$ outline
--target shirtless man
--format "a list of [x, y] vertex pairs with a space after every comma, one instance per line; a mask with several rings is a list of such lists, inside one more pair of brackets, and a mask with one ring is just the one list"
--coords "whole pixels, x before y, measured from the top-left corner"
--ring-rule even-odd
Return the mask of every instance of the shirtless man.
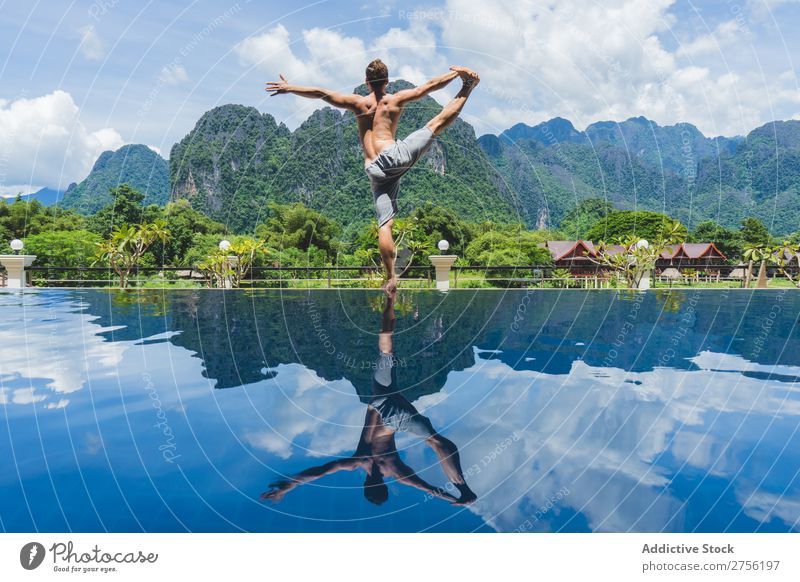
[[[262, 495], [262, 499], [278, 502], [290, 491], [301, 485], [339, 471], [363, 470], [366, 474], [364, 485], [364, 497], [371, 502], [380, 505], [388, 499], [388, 488], [384, 482], [385, 477], [391, 478], [399, 483], [419, 489], [430, 495], [446, 500], [454, 505], [469, 505], [478, 498], [467, 484], [461, 468], [459, 452], [455, 444], [435, 430], [429, 419], [418, 412], [397, 386], [392, 337], [395, 323], [393, 293], [386, 298], [378, 344], [379, 351], [372, 383], [372, 392], [359, 442], [353, 455], [307, 469], [295, 475], [272, 483], [269, 490]], [[423, 438], [438, 456], [441, 467], [459, 496], [455, 496], [443, 488], [431, 485], [417, 475], [413, 469], [403, 462], [396, 448], [395, 437], [396, 432], [406, 432]]]
[[[351, 111], [356, 115], [361, 143], [365, 158], [365, 170], [370, 180], [378, 219], [380, 252], [387, 278], [383, 288], [389, 295], [397, 290], [395, 267], [396, 250], [392, 236], [393, 220], [398, 211], [397, 200], [400, 179], [428, 149], [434, 141], [458, 116], [471, 92], [480, 80], [476, 73], [464, 67], [450, 66], [450, 72], [431, 79], [420, 86], [390, 94], [385, 92], [388, 81], [388, 67], [379, 59], [375, 59], [367, 67], [365, 80], [371, 91], [368, 95], [346, 94], [315, 87], [292, 86], [281, 74], [280, 81], [267, 83], [266, 89], [272, 96], [288, 93], [310, 98], [319, 98], [334, 106]], [[446, 86], [457, 77], [462, 77], [462, 86], [459, 92], [442, 110], [422, 128], [399, 141], [395, 139], [398, 123], [404, 106]]]

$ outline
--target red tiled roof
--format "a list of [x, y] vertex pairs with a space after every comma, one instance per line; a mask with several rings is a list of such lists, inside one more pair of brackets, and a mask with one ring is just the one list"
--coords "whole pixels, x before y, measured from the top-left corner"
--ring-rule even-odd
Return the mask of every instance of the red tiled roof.
[[[669, 245], [661, 254], [660, 259], [669, 260], [677, 258], [698, 259], [705, 257], [728, 259], [713, 243], [685, 243]], [[578, 241], [547, 241], [543, 246], [549, 250], [554, 261], [559, 261], [576, 251], [580, 245], [584, 250], [584, 255], [595, 256], [599, 253], [592, 241], [576, 240]], [[623, 245], [609, 245], [605, 247], [606, 254], [613, 255], [628, 251]]]
[[576, 241], [548, 241], [545, 243], [548, 250], [549, 250], [554, 261], [557, 261], [574, 252], [580, 245], [584, 250], [584, 254], [595, 256], [597, 253], [591, 241], [586, 241], [578, 240]]
[[705, 257], [718, 257], [724, 259], [728, 258], [712, 243], [684, 243], [680, 245], [670, 245], [670, 249], [674, 249], [670, 256], [666, 252], [661, 255], [665, 259], [685, 258], [692, 259], [699, 259]]

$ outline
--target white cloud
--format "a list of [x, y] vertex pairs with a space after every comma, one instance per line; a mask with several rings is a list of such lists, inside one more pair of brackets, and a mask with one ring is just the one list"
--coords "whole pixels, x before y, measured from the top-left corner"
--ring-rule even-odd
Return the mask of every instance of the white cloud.
[[499, 102], [495, 95], [489, 106], [497, 108], [491, 118], [494, 123], [504, 128], [520, 120], [520, 109], [543, 113], [539, 121], [556, 116], [565, 116], [581, 128], [597, 120], [618, 120], [642, 114], [664, 125], [688, 120], [709, 135], [745, 133], [773, 116], [775, 108], [800, 103], [795, 87], [785, 80], [761, 77], [756, 67], [727, 69], [724, 61], [717, 59], [713, 67], [680, 64], [678, 57], [704, 54], [741, 34], [740, 25], [730, 22], [722, 23], [711, 39], [703, 36], [688, 39], [684, 47], [671, 52], [660, 42], [660, 35], [671, 35], [675, 17], [669, 12], [674, 0], [643, 1], [617, 0], [591, 5], [575, 0], [568, 0], [552, 5], [506, 1], [492, 3], [490, 7], [463, 0], [448, 0], [441, 20], [442, 44], [463, 51], [464, 59], [481, 73], [484, 85], [502, 88], [507, 97]]
[[106, 54], [105, 45], [95, 30], [93, 25], [89, 25], [78, 29], [81, 35], [80, 44], [80, 50], [84, 57], [89, 60], [102, 60]]
[[21, 388], [13, 391], [12, 396], [12, 402], [16, 404], [22, 404], [22, 405], [35, 403], [46, 399], [45, 395], [36, 394], [34, 388]]
[[[265, 33], [245, 39], [233, 48], [243, 65], [255, 67], [267, 75], [267, 80], [277, 80], [280, 72], [292, 83], [322, 86], [348, 93], [364, 81], [366, 65], [374, 58], [381, 58], [388, 66], [391, 79], [403, 78], [418, 85], [432, 76], [447, 71], [447, 63], [436, 49], [437, 41], [435, 34], [426, 23], [412, 22], [408, 29], [392, 28], [383, 35], [367, 40], [342, 34], [333, 30], [318, 28], [303, 30], [296, 38], [282, 25], [278, 25]], [[278, 115], [285, 114], [282, 120], [291, 126], [293, 121], [301, 121], [320, 106], [319, 102], [298, 97], [293, 99], [281, 99], [269, 104]], [[449, 99], [445, 92], [431, 95], [441, 103]]]
[[263, 34], [245, 39], [233, 48], [243, 64], [256, 67], [270, 75], [273, 81], [281, 71], [292, 82], [325, 85], [338, 90], [349, 91], [364, 80], [366, 64], [374, 58], [382, 58], [390, 68], [390, 78], [405, 78], [416, 83], [421, 83], [430, 76], [434, 67], [439, 67], [444, 72], [442, 57], [436, 52], [436, 35], [425, 25], [414, 24], [408, 29], [392, 28], [383, 35], [366, 42], [361, 38], [343, 35], [333, 30], [318, 28], [303, 30], [299, 39], [292, 40], [290, 32], [281, 24]]
[[[65, 396], [82, 390], [87, 382], [87, 369], [96, 377], [116, 375], [124, 353], [129, 348], [129, 343], [107, 341], [99, 334], [113, 328], [104, 328], [92, 322], [95, 316], [74, 312], [75, 305], [68, 302], [52, 308], [52, 313], [47, 319], [41, 316], [41, 305], [32, 300], [26, 304], [27, 309], [17, 309], [5, 314], [7, 326], [0, 330], [0, 365], [3, 373], [2, 382], [9, 385], [5, 397], [0, 396], [0, 403], [10, 401], [16, 404], [26, 404], [43, 401], [52, 395], [58, 399], [48, 401], [46, 408], [63, 408], [70, 402]], [[35, 385], [36, 389], [28, 387], [13, 388], [14, 383]]]
[[164, 84], [175, 86], [187, 81], [188, 81], [188, 74], [185, 68], [178, 64], [170, 64], [162, 68], [159, 74], [159, 81]]
[[742, 40], [742, 36], [748, 33], [747, 29], [742, 28], [737, 20], [730, 20], [720, 23], [713, 33], [699, 36], [692, 40], [679, 46], [676, 52], [677, 56], [694, 57], [708, 54], [719, 53], [722, 49]]
[[283, 73], [287, 78], [297, 81], [308, 81], [314, 76], [308, 65], [294, 55], [290, 46], [290, 36], [288, 30], [282, 25], [278, 25], [264, 34], [247, 38], [236, 45], [234, 49], [243, 64], [256, 67], [263, 71], [273, 75], [272, 79], [277, 80], [278, 73]]
[[[79, 110], [70, 94], [59, 89], [52, 93], [39, 97], [0, 102], [0, 158], [4, 163], [0, 177], [0, 189], [18, 188], [24, 192], [36, 190], [33, 186], [42, 184], [49, 187], [63, 189], [71, 182], [81, 180], [87, 175], [99, 154], [105, 151], [119, 148], [124, 142], [116, 130], [107, 128], [91, 131], [82, 124], [79, 118]], [[30, 187], [15, 186], [26, 184]]]
[[[278, 372], [275, 378], [263, 382], [259, 391], [269, 401], [262, 407], [264, 426], [244, 430], [240, 439], [252, 447], [269, 452], [283, 459], [288, 459], [298, 451], [297, 440], [305, 441], [305, 455], [311, 457], [323, 457], [352, 453], [356, 446], [363, 426], [364, 406], [355, 395], [352, 385], [346, 380], [328, 382], [300, 364], [282, 364], [273, 369]], [[269, 390], [264, 390], [263, 386], [269, 386]]]
[[[761, 366], [736, 355], [704, 352], [691, 360], [700, 369], [687, 371], [665, 368], [636, 372], [611, 367], [597, 368], [577, 359], [567, 375], [554, 375], [528, 370], [513, 370], [500, 359], [477, 359], [471, 368], [451, 372], [441, 393], [450, 394], [425, 411], [435, 427], [457, 444], [467, 481], [479, 497], [471, 509], [499, 531], [511, 531], [523, 525], [556, 491], [570, 491], [537, 526], [543, 529], [565, 507], [583, 515], [591, 528], [601, 531], [655, 531], [684, 521], [688, 506], [670, 486], [675, 468], [684, 465], [730, 481], [732, 491], [749, 516], [763, 521], [775, 517], [790, 525], [800, 519], [800, 502], [794, 491], [778, 498], [766, 491], [760, 475], [742, 464], [764, 429], [760, 419], [781, 417], [789, 427], [800, 415], [800, 404], [786, 393], [788, 385], [740, 375], [740, 371], [767, 371], [797, 375], [800, 370], [797, 366]], [[425, 453], [409, 447], [406, 461], [412, 468], [431, 464]]]
[[[795, 77], [764, 72], [746, 44], [757, 38], [744, 16], [732, 12], [710, 32], [684, 36], [672, 11], [675, 0], [610, 0], [600, 5], [571, 0], [554, 3], [522, 3], [506, 0], [485, 4], [464, 0], [447, 0], [442, 7], [427, 11], [412, 11], [404, 15], [405, 23], [374, 38], [348, 36], [333, 30], [314, 28], [295, 34], [282, 25], [236, 44], [235, 50], [242, 63], [265, 72], [271, 81], [282, 71], [291, 82], [325, 85], [338, 90], [349, 90], [363, 79], [364, 64], [378, 55], [387, 62], [391, 78], [403, 77], [417, 84], [457, 63], [474, 67], [484, 80], [464, 114], [480, 133], [500, 131], [520, 121], [535, 123], [557, 116], [568, 118], [579, 128], [600, 120], [621, 120], [642, 114], [663, 125], [686, 121], [695, 124], [707, 135], [741, 135], [775, 117], [788, 117], [800, 108], [800, 100]], [[270, 106], [296, 120], [301, 120], [320, 103], [299, 99], [270, 101]], [[660, 40], [679, 36], [684, 42], [670, 49]], [[432, 95], [442, 104], [450, 95], [445, 91]], [[787, 2], [771, 0], [771, 8]], [[741, 9], [753, 13], [754, 6]]]

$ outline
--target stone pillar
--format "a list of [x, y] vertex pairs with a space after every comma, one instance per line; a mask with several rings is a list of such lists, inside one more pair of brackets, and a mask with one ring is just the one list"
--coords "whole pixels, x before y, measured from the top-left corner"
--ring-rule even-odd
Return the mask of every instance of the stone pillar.
[[0, 264], [5, 267], [7, 274], [7, 279], [6, 288], [24, 288], [27, 282], [26, 279], [25, 268], [31, 265], [36, 258], [36, 255], [0, 255]]
[[455, 255], [430, 255], [429, 259], [431, 263], [435, 268], [436, 278], [436, 288], [440, 291], [448, 291], [450, 287], [450, 282], [449, 277], [451, 268], [458, 257]]

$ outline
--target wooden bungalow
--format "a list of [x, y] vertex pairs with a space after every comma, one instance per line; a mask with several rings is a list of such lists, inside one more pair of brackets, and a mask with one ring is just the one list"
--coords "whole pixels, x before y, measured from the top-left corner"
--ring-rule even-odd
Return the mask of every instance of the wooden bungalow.
[[548, 241], [542, 244], [550, 253], [552, 258], [553, 264], [556, 268], [568, 268], [573, 276], [585, 276], [594, 275], [597, 271], [599, 267], [598, 263], [594, 260], [598, 253], [591, 241], [576, 240], [578, 241]]
[[[671, 268], [679, 270], [683, 268], [705, 269], [727, 265], [727, 257], [712, 243], [684, 243], [669, 246], [661, 255], [656, 264], [656, 269], [661, 270]], [[598, 249], [591, 241], [575, 240], [573, 241], [548, 241], [542, 245], [550, 252], [555, 268], [569, 268], [574, 276], [594, 275], [602, 268], [597, 260]], [[625, 252], [625, 248], [620, 245], [611, 245], [606, 248], [606, 252], [610, 254]]]
[[712, 243], [684, 243], [670, 245], [661, 255], [656, 264], [657, 269], [676, 268], [682, 268], [705, 269], [709, 267], [719, 267], [727, 264], [727, 257]]

